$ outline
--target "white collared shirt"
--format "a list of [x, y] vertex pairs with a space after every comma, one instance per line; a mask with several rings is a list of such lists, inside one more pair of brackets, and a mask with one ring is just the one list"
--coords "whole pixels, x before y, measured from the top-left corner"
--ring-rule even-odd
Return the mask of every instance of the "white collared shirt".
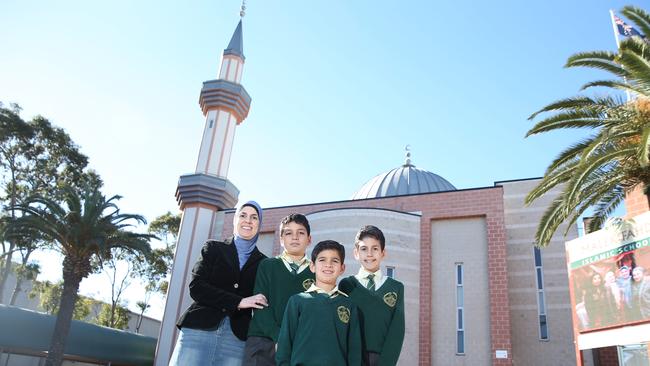
[[329, 292], [324, 290], [319, 287], [317, 287], [314, 282], [310, 287], [310, 288], [306, 290], [307, 293], [311, 292], [315, 292], [319, 293], [326, 294], [330, 297], [335, 297], [339, 295], [342, 295], [348, 297], [348, 295], [338, 289], [338, 286], [336, 286], [330, 291]]
[[293, 260], [289, 255], [285, 249], [282, 254], [278, 256], [281, 260], [282, 259], [285, 266], [291, 273], [292, 270], [290, 264], [290, 263], [294, 263], [299, 265], [299, 267], [296, 273], [300, 273], [304, 270], [309, 266], [311, 262], [307, 256], [306, 255], [298, 262], [293, 261]]
[[387, 277], [382, 275], [381, 268], [375, 272], [371, 272], [367, 271], [364, 267], [361, 267], [357, 275], [355, 275], [356, 279], [358, 280], [360, 284], [367, 288], [368, 280], [367, 276], [374, 273], [375, 290], [380, 288], [386, 280]]

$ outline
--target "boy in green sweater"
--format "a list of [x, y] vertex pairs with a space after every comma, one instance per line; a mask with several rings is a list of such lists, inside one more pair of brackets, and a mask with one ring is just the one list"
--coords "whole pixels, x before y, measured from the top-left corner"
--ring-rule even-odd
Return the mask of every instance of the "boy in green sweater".
[[338, 290], [337, 279], [344, 271], [345, 248], [336, 241], [327, 240], [318, 243], [312, 252], [310, 268], [315, 274], [316, 282], [305, 292], [294, 295], [289, 299], [280, 330], [276, 359], [278, 366], [332, 366], [357, 366], [361, 365], [361, 340], [357, 309], [345, 293]]
[[380, 265], [385, 256], [385, 237], [380, 229], [371, 224], [360, 229], [355, 238], [354, 257], [362, 265], [357, 275], [348, 277], [341, 281], [340, 287], [359, 308], [361, 322], [363, 345], [363, 364], [370, 366], [393, 366], [397, 363], [403, 343], [405, 330], [404, 299], [404, 288], [402, 283], [382, 274]]
[[314, 274], [308, 269], [310, 262], [305, 253], [306, 249], [311, 242], [310, 227], [308, 220], [304, 215], [295, 213], [287, 216], [282, 220], [279, 228], [280, 242], [285, 251], [277, 257], [264, 259], [259, 265], [257, 272], [254, 293], [262, 293], [268, 301], [268, 307], [259, 310], [255, 309], [250, 325], [244, 352], [243, 364], [253, 366], [274, 366], [276, 346], [283, 316], [287, 302], [291, 296], [306, 290], [314, 283]]

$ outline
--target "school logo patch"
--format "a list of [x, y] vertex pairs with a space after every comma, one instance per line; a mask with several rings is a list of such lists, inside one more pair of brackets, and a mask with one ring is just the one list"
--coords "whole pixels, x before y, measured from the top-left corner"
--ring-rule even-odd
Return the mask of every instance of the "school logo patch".
[[302, 283], [303, 288], [306, 290], [308, 290], [314, 282], [314, 280], [312, 279], [305, 279]]
[[394, 292], [387, 292], [383, 297], [384, 302], [390, 307], [394, 307], [397, 301], [397, 294]]
[[339, 318], [342, 322], [347, 324], [349, 322], [350, 318], [350, 311], [347, 307], [343, 306], [339, 306], [337, 309], [338, 316]]

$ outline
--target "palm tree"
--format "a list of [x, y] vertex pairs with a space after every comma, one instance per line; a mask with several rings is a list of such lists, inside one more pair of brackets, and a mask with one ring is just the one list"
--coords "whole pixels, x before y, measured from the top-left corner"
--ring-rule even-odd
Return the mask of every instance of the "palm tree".
[[[548, 167], [541, 182], [526, 196], [526, 204], [531, 203], [555, 187], [562, 187], [562, 192], [549, 207], [540, 221], [536, 235], [536, 245], [546, 247], [562, 222], [569, 222], [569, 227], [591, 206], [594, 210], [589, 229], [598, 229], [624, 199], [627, 191], [641, 183], [647, 196], [650, 188], [650, 45], [645, 37], [633, 36], [621, 42], [617, 53], [602, 51], [578, 53], [569, 58], [565, 67], [586, 67], [604, 70], [614, 75], [616, 79], [592, 81], [583, 86], [582, 90], [594, 87], [604, 87], [629, 93], [635, 96], [633, 100], [614, 95], [598, 97], [578, 96], [557, 101], [532, 114], [529, 119], [533, 120], [541, 114], [552, 113], [536, 123], [526, 136], [562, 129], [584, 128], [593, 131], [591, 135], [564, 150]], [[621, 12], [645, 34], [650, 36], [650, 14], [639, 8], [626, 6]]]
[[23, 204], [15, 207], [25, 213], [17, 223], [14, 233], [34, 231], [51, 241], [56, 249], [63, 255], [63, 289], [53, 335], [46, 362], [47, 366], [59, 366], [62, 362], [65, 345], [81, 280], [93, 272], [93, 262], [103, 261], [111, 254], [110, 249], [118, 247], [145, 253], [150, 251], [149, 240], [154, 235], [136, 233], [126, 230], [138, 223], [146, 224], [146, 220], [139, 215], [121, 213], [115, 202], [122, 197], [114, 196], [107, 199], [100, 191], [97, 184], [80, 190], [69, 187], [63, 188], [63, 200], [65, 207], [54, 200], [39, 196], [32, 197]]
[[144, 313], [145, 313], [147, 309], [151, 307], [148, 302], [149, 302], [150, 296], [152, 292], [148, 290], [145, 295], [145, 300], [143, 301], [137, 301], [136, 305], [140, 311], [137, 322], [135, 330], [136, 333], [139, 334], [140, 328], [142, 324]]

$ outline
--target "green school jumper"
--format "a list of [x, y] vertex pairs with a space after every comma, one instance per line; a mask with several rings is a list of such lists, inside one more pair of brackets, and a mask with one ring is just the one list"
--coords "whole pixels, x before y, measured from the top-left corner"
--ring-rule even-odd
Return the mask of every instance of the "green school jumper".
[[285, 312], [279, 337], [276, 360], [278, 366], [361, 366], [361, 340], [357, 307], [344, 295], [339, 295], [331, 298], [326, 294], [320, 294], [314, 291], [297, 294], [290, 298]]
[[391, 278], [386, 278], [385, 282], [375, 291], [370, 291], [359, 282], [355, 276], [350, 276], [341, 281], [339, 288], [348, 295], [353, 302], [359, 308], [361, 325], [365, 351], [379, 353], [379, 366], [395, 366], [399, 357], [404, 339], [405, 329], [404, 300], [404, 287], [402, 283]]
[[307, 268], [303, 269], [300, 273], [294, 274], [289, 271], [280, 257], [264, 259], [259, 265], [253, 294], [263, 293], [267, 299], [269, 306], [263, 309], [255, 309], [253, 315], [249, 328], [248, 336], [255, 336], [268, 338], [277, 343], [278, 336], [286, 305], [290, 297], [295, 294], [302, 292], [309, 288], [314, 282], [314, 274]]

